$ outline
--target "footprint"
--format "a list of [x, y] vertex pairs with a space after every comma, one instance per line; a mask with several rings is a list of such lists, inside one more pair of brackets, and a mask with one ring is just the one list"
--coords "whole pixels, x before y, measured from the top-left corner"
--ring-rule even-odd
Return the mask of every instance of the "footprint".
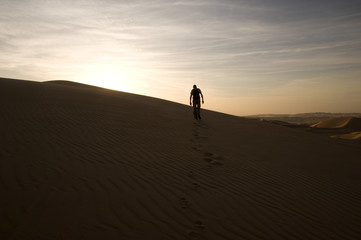
[[187, 175], [190, 177], [194, 177], [194, 175], [193, 171], [190, 171]]
[[218, 166], [223, 165], [223, 163], [217, 160], [212, 160], [214, 161], [210, 162], [210, 164], [215, 165], [220, 165]]
[[209, 157], [213, 156], [213, 153], [207, 152], [205, 152], [204, 155], [205, 157]]
[[202, 125], [202, 124], [198, 122], [194, 122], [193, 124], [197, 127], [201, 127]]
[[189, 231], [188, 233], [189, 239], [196, 240], [205, 239], [202, 236], [201, 232], [207, 227], [199, 220], [194, 223], [194, 228], [198, 230], [193, 231]]
[[197, 147], [192, 147], [192, 149], [199, 152], [200, 150], [201, 152], [201, 148]]
[[194, 190], [198, 190], [200, 186], [198, 183], [194, 182], [193, 184], [192, 182], [192, 186]]
[[222, 158], [222, 157], [216, 154], [214, 154], [209, 152], [205, 152], [204, 154], [204, 158], [203, 158], [206, 162], [210, 164], [210, 167], [212, 167], [212, 165], [223, 165]]
[[186, 209], [190, 207], [190, 204], [187, 199], [183, 197], [184, 198], [180, 198], [180, 204], [183, 209]]
[[191, 171], [187, 174], [188, 176], [188, 177], [192, 178], [196, 178], [196, 177], [193, 171]]
[[210, 137], [204, 136], [196, 135], [192, 135], [194, 136], [192, 137], [198, 141], [203, 141], [208, 139]]
[[200, 221], [199, 220], [195, 222], [195, 227], [201, 230], [204, 230], [206, 228], [204, 224]]

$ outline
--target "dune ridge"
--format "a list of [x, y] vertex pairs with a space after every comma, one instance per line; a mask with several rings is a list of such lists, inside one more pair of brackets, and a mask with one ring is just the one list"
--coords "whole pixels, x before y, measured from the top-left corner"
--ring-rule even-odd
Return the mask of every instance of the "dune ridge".
[[338, 138], [350, 140], [356, 140], [361, 139], [361, 132], [353, 132], [351, 133], [345, 134], [335, 135], [330, 137], [337, 138]]
[[361, 129], [361, 118], [349, 117], [342, 117], [340, 118], [335, 118], [323, 121], [320, 122], [311, 126], [312, 127], [316, 128], [331, 129], [348, 128], [357, 129]]
[[44, 83], [6, 79], [0, 79], [0, 132], [0, 193], [2, 197], [0, 201], [0, 239], [257, 239], [357, 239], [361, 234], [359, 226], [361, 219], [360, 160], [361, 150], [355, 146], [342, 144], [337, 141], [309, 133], [264, 122], [203, 110], [203, 121], [195, 121], [192, 117], [192, 109], [188, 106], [159, 99], [75, 84]]
[[343, 129], [349, 131], [348, 133], [339, 134], [333, 135], [331, 135], [331, 138], [335, 138], [349, 140], [360, 140], [361, 138], [361, 118], [349, 117], [345, 117], [341, 118], [336, 118], [323, 121], [320, 122], [311, 126], [312, 127], [318, 129]]

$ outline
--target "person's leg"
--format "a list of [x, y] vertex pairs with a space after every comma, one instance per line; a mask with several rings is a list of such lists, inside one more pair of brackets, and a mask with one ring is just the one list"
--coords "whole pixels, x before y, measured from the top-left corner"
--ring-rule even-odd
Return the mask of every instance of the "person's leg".
[[197, 108], [197, 100], [193, 99], [193, 107], [194, 111], [193, 109], [193, 114], [195, 119], [198, 119]]
[[200, 98], [197, 105], [197, 110], [198, 118], [201, 119], [200, 112], [201, 107], [201, 103]]

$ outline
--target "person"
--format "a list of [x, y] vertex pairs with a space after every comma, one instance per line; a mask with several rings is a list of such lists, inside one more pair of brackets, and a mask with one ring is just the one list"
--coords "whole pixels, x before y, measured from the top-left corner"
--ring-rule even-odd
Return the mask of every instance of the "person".
[[190, 97], [190, 105], [192, 105], [192, 96], [193, 98], [193, 114], [195, 119], [201, 119], [200, 112], [201, 105], [200, 100], [200, 96], [202, 99], [202, 104], [204, 104], [204, 100], [203, 95], [200, 89], [195, 85], [193, 85], [193, 89], [191, 90]]

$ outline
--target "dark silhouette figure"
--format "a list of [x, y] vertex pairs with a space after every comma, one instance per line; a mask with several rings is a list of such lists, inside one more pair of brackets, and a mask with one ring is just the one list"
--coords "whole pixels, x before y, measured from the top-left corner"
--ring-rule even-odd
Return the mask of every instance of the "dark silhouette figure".
[[204, 100], [203, 95], [200, 89], [195, 85], [193, 85], [193, 89], [191, 90], [190, 97], [190, 105], [192, 105], [192, 96], [193, 98], [193, 104], [194, 112], [193, 110], [194, 118], [197, 119], [201, 119], [200, 112], [201, 105], [200, 100], [200, 96], [202, 99], [202, 104], [204, 104]]

